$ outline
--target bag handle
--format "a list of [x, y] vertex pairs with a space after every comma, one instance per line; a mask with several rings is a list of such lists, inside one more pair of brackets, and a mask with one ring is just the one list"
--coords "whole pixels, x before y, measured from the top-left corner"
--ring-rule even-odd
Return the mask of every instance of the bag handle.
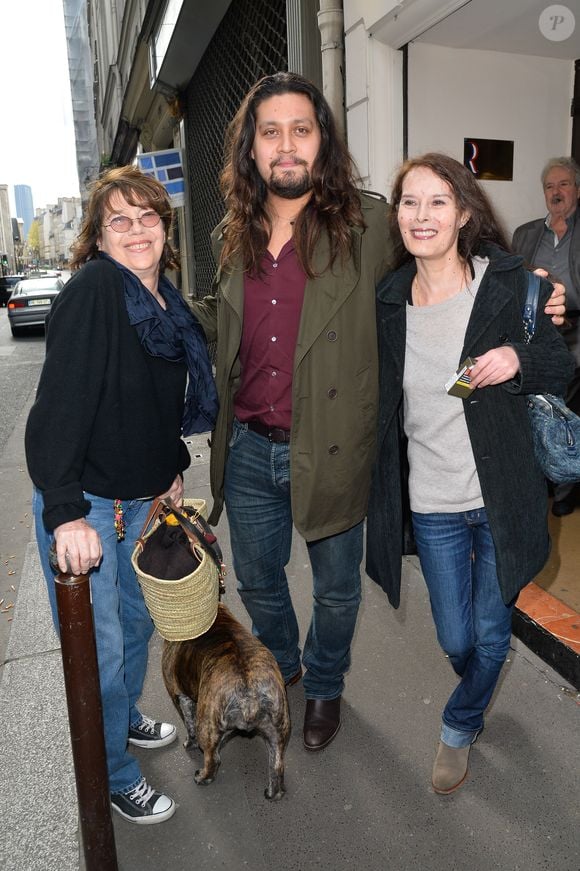
[[220, 584], [220, 594], [225, 591], [223, 581], [227, 572], [220, 546], [207, 521], [197, 511], [194, 515], [189, 516], [179, 508], [169, 496], [161, 500], [171, 511], [191, 542], [199, 545], [210, 555], [217, 567]]
[[532, 272], [527, 272], [527, 295], [523, 310], [522, 317], [524, 326], [525, 344], [529, 344], [535, 332], [536, 319], [537, 315], [537, 308], [539, 297], [540, 281], [540, 277]]
[[166, 513], [166, 509], [159, 499], [155, 498], [152, 502], [140, 534], [135, 543], [141, 544], [141, 549], [143, 549], [145, 538], [150, 530], [158, 521], [163, 519]]

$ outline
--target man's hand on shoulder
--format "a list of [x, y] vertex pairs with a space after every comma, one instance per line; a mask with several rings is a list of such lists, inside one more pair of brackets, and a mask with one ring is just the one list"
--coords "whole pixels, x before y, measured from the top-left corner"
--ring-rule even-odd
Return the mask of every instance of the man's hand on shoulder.
[[[545, 308], [545, 313], [551, 316], [553, 322], [556, 326], [560, 326], [564, 323], [566, 307], [565, 294], [565, 288], [563, 284], [548, 279], [553, 285], [554, 289]], [[548, 271], [537, 267], [533, 272], [541, 277], [548, 278]]]

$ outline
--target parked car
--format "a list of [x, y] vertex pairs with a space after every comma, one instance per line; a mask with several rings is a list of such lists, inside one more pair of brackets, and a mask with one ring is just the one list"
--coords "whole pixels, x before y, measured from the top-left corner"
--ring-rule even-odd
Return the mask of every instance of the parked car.
[[8, 302], [8, 317], [13, 337], [19, 335], [26, 329], [30, 327], [44, 327], [46, 316], [50, 310], [53, 301], [64, 286], [61, 278], [43, 277], [41, 278], [23, 279], [16, 284]]
[[5, 307], [14, 287], [18, 282], [27, 276], [22, 275], [8, 275], [4, 276], [0, 276], [0, 306]]
[[30, 270], [25, 277], [27, 278], [48, 277], [61, 277], [61, 273], [59, 270], [43, 269], [37, 269], [35, 270]]

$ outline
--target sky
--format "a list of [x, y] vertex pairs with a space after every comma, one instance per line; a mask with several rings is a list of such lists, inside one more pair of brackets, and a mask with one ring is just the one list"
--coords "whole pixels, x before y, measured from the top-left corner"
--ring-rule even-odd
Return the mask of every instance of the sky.
[[0, 87], [2, 111], [0, 117], [0, 184], [8, 184], [12, 216], [16, 217], [13, 185], [26, 184], [32, 188], [34, 209], [57, 203], [58, 197], [79, 196], [78, 181], [62, 0], [2, 0], [0, 31], [2, 35], [0, 55]]

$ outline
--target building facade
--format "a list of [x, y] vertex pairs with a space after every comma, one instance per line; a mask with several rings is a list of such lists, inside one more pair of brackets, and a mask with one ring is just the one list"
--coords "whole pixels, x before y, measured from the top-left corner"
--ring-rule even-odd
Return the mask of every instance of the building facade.
[[0, 184], [0, 273], [3, 275], [14, 273], [15, 265], [13, 233], [10, 212], [8, 185], [4, 184]]
[[14, 186], [14, 192], [17, 217], [22, 219], [24, 236], [26, 238], [30, 229], [34, 215], [34, 209], [32, 191], [30, 186], [22, 184]]
[[103, 0], [90, 0], [88, 38], [92, 54], [96, 129], [101, 168], [131, 163], [137, 154], [178, 147], [183, 155], [187, 193], [185, 206], [178, 209], [174, 241], [181, 253], [181, 285], [187, 293], [199, 295], [211, 289], [214, 266], [208, 234], [224, 213], [218, 186], [225, 130], [244, 93], [262, 75], [286, 68], [300, 72], [322, 87], [347, 138], [364, 187], [387, 196], [395, 170], [405, 156], [432, 150], [442, 150], [463, 161], [466, 144], [474, 140], [511, 145], [513, 156], [510, 179], [482, 178], [509, 231], [544, 209], [539, 173], [547, 157], [570, 153], [573, 127], [570, 106], [574, 90], [574, 58], [580, 58], [580, 18], [570, 38], [558, 41], [540, 30], [537, 7], [528, 0], [423, 0], [215, 0], [210, 4], [187, 0], [126, 0], [112, 4]]
[[209, 244], [209, 234], [224, 212], [218, 185], [225, 130], [247, 89], [262, 75], [289, 68], [297, 69], [321, 84], [320, 36], [317, 25], [318, 3], [314, 0], [219, 0], [203, 5], [193, 0], [172, 0], [166, 3], [131, 0], [113, 5], [99, 0], [90, 3], [89, 36], [95, 71], [94, 100], [101, 168], [133, 162], [136, 154], [178, 147], [182, 151], [187, 184], [186, 205], [177, 211], [174, 241], [181, 253], [181, 275], [177, 278], [186, 293], [200, 295], [210, 289], [215, 266]]
[[12, 217], [11, 221], [12, 225], [12, 234], [14, 249], [14, 274], [21, 274], [24, 266], [24, 243], [25, 241], [23, 220], [20, 218], [16, 218]]
[[[511, 179], [478, 176], [501, 216], [509, 234], [521, 223], [546, 213], [540, 179], [541, 168], [550, 157], [572, 154], [574, 113], [580, 118], [580, 101], [574, 100], [575, 59], [580, 59], [580, 15], [574, 23], [571, 9], [578, 4], [568, 3], [544, 23], [541, 16], [550, 4], [518, 0], [469, 0], [343, 0], [346, 56], [346, 99], [348, 140], [366, 186], [388, 194], [396, 167], [403, 158], [433, 150], [446, 152], [463, 163], [466, 144], [474, 140], [500, 147], [504, 142], [512, 149]], [[561, 40], [554, 28], [560, 28], [570, 35]]]
[[33, 250], [25, 246], [25, 254], [28, 265], [59, 267], [64, 268], [68, 264], [71, 254], [71, 247], [80, 232], [82, 220], [82, 201], [80, 197], [59, 198], [56, 205], [50, 205], [42, 209], [36, 209], [35, 221], [38, 226], [38, 250]]
[[98, 176], [100, 162], [98, 150], [93, 95], [93, 66], [89, 42], [88, 19], [88, 0], [63, 0], [66, 39], [76, 148], [77, 166], [81, 199], [86, 199], [88, 184]]

